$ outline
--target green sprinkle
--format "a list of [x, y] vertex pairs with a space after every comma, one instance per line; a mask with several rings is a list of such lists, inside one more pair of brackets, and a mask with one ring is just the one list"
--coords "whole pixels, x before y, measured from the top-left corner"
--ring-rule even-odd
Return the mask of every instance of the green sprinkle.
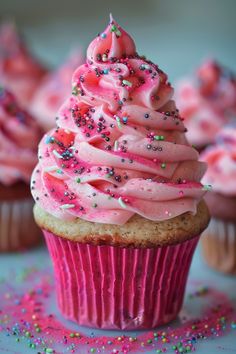
[[40, 333], [41, 332], [41, 328], [37, 327], [36, 330], [37, 333]]
[[164, 140], [164, 136], [160, 135], [156, 135], [155, 137], [154, 135], [154, 139], [159, 141], [163, 141]]
[[149, 338], [147, 341], [148, 344], [151, 344], [152, 342], [151, 338], [150, 340]]
[[209, 191], [213, 188], [212, 187], [211, 185], [204, 185], [202, 189], [202, 190]]
[[74, 333], [70, 333], [70, 337], [73, 338], [75, 337], [75, 334]]
[[91, 348], [90, 351], [91, 353], [95, 353], [96, 351], [96, 349], [95, 348]]
[[162, 163], [161, 166], [162, 169], [165, 169], [166, 168], [166, 164], [164, 163]]
[[95, 203], [92, 205], [95, 209], [97, 207], [97, 203]]
[[20, 339], [18, 338], [16, 338], [16, 342], [20, 342]]
[[72, 94], [76, 96], [78, 95], [80, 91], [77, 86], [74, 86], [72, 89]]
[[81, 182], [81, 179], [79, 178], [77, 178], [76, 182], [79, 183]]
[[46, 348], [46, 353], [53, 353], [54, 350], [51, 348]]
[[25, 331], [25, 336], [28, 337], [32, 336], [31, 335], [31, 333], [27, 331], [26, 333]]

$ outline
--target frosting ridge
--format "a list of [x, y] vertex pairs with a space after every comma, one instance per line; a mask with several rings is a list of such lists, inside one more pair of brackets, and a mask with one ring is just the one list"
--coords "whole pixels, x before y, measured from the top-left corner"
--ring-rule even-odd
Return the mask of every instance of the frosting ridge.
[[79, 217], [89, 221], [114, 224], [123, 224], [135, 213], [151, 220], [165, 220], [189, 211], [194, 212], [199, 201], [206, 192], [199, 181], [206, 170], [205, 163], [197, 161], [199, 156], [196, 150], [190, 146], [185, 136], [185, 127], [172, 99], [173, 91], [166, 74], [155, 64], [137, 54], [133, 40], [113, 19], [106, 29], [89, 45], [87, 53], [87, 62], [76, 70], [72, 79], [72, 95], [63, 105], [57, 115], [57, 128], [51, 131], [44, 137], [39, 146], [39, 163], [36, 167], [32, 177], [32, 193], [36, 201], [47, 211], [57, 217], [73, 219]]

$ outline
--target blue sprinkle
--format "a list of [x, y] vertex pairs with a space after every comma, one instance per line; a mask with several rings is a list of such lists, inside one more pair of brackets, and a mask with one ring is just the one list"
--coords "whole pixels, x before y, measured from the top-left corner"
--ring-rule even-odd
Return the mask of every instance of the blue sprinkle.
[[127, 123], [128, 119], [127, 117], [123, 117], [122, 119], [124, 123]]
[[103, 72], [104, 74], [108, 74], [109, 72], [109, 70], [108, 69], [104, 69]]
[[107, 36], [105, 33], [102, 33], [101, 36], [104, 40]]
[[46, 144], [52, 143], [54, 140], [52, 137], [48, 136], [46, 136], [45, 141]]

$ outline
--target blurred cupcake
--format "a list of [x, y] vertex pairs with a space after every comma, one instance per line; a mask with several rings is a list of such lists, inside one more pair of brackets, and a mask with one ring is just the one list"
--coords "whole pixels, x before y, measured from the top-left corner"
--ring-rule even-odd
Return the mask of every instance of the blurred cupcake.
[[39, 146], [40, 161], [32, 175], [33, 196], [36, 202], [34, 210], [35, 219], [44, 233], [54, 266], [59, 307], [64, 316], [82, 325], [112, 329], [131, 329], [152, 328], [170, 321], [176, 317], [182, 305], [187, 276], [193, 253], [201, 233], [209, 222], [208, 209], [202, 200], [205, 190], [199, 181], [205, 170], [205, 164], [198, 161], [198, 153], [186, 141], [185, 128], [171, 99], [173, 92], [166, 75], [158, 66], [138, 55], [132, 39], [113, 19], [106, 29], [89, 46], [87, 52], [87, 64], [81, 66], [74, 72], [72, 95], [64, 104], [58, 114], [57, 127], [44, 137]]
[[19, 108], [15, 100], [14, 96], [4, 89], [0, 87], [0, 251], [13, 251], [23, 249], [27, 247], [32, 246], [38, 242], [40, 238], [40, 231], [33, 220], [32, 209], [33, 201], [30, 194], [29, 182], [31, 174], [37, 159], [36, 147], [40, 137], [40, 132], [35, 122], [26, 112]]
[[188, 130], [187, 135], [190, 142], [200, 151], [210, 144], [214, 142], [216, 136], [224, 125], [235, 119], [236, 113], [236, 80], [234, 75], [225, 68], [221, 66], [213, 60], [208, 60], [199, 68], [194, 78], [190, 80], [183, 80], [177, 85], [176, 98], [177, 105], [180, 111], [181, 116], [185, 118], [185, 124]]
[[71, 95], [71, 79], [74, 71], [82, 62], [83, 57], [80, 50], [75, 50], [77, 51], [73, 51], [67, 60], [63, 65], [53, 72], [48, 74], [42, 82], [35, 94], [33, 98], [32, 103], [30, 108], [32, 113], [37, 119], [40, 125], [41, 125], [45, 132], [51, 129], [56, 126], [55, 118], [59, 108], [65, 100], [67, 98]]
[[204, 182], [212, 185], [213, 189], [207, 195], [206, 199], [211, 213], [213, 217], [208, 228], [205, 232], [202, 241], [203, 254], [208, 264], [213, 268], [219, 271], [226, 273], [236, 274], [236, 127], [226, 127], [217, 138], [216, 144], [208, 148], [202, 155], [202, 159], [208, 163], [208, 169], [204, 178]]
[[17, 32], [15, 26], [11, 23], [5, 23], [0, 28], [0, 76], [1, 84], [8, 89], [14, 94], [21, 106], [27, 108], [30, 101], [41, 80], [46, 72], [45, 68], [30, 54], [23, 41]]

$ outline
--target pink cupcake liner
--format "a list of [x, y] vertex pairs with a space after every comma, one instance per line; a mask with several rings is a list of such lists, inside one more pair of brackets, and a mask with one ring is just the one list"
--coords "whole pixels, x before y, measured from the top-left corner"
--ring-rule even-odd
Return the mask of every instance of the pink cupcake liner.
[[0, 201], [0, 252], [4, 252], [15, 251], [27, 248], [32, 246], [38, 243], [41, 238], [41, 232], [34, 221], [33, 216], [32, 210], [34, 203], [31, 197], [26, 199], [13, 201]]
[[178, 314], [182, 305], [187, 277], [193, 254], [199, 238], [198, 236], [177, 245], [153, 248], [126, 248], [103, 245], [98, 246], [66, 240], [44, 230], [44, 234], [53, 263], [56, 280], [56, 289], [58, 302], [60, 310], [65, 317], [84, 326], [107, 329], [123, 329], [127, 330], [153, 328], [164, 324], [174, 319]]
[[212, 218], [208, 227], [204, 233], [201, 244], [204, 258], [209, 266], [223, 273], [236, 274], [236, 223], [220, 219]]

